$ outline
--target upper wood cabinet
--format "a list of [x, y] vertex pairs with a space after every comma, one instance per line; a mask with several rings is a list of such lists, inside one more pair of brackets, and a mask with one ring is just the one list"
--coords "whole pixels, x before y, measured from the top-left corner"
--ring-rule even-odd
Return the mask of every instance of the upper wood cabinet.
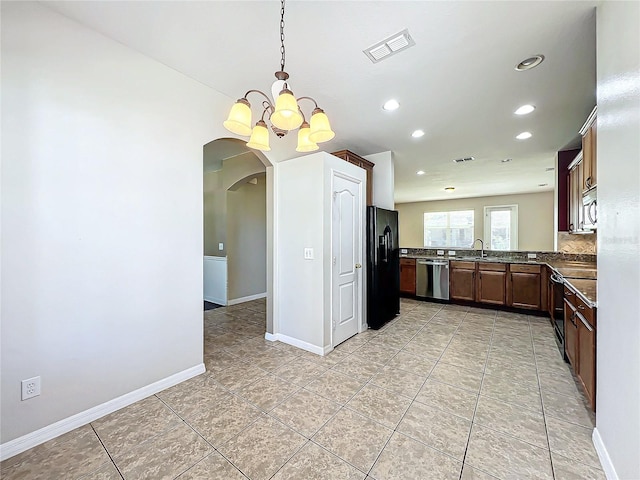
[[581, 151], [569, 167], [568, 186], [569, 231], [574, 232], [583, 230], [584, 220], [583, 215], [584, 213], [582, 201], [583, 187], [583, 152]]
[[583, 166], [582, 169], [581, 192], [586, 192], [597, 185], [597, 156], [596, 131], [597, 107], [595, 107], [584, 125], [580, 130], [582, 137]]
[[534, 265], [512, 264], [510, 267], [509, 284], [508, 289], [509, 294], [508, 305], [517, 308], [536, 310], [542, 310], [542, 265]]
[[333, 155], [362, 168], [366, 171], [366, 200], [367, 206], [373, 206], [373, 173], [374, 163], [371, 162], [348, 150], [341, 150], [343, 151], [332, 152]]
[[416, 260], [408, 258], [400, 258], [400, 292], [405, 294], [412, 295], [416, 295]]
[[475, 286], [476, 264], [475, 262], [456, 261], [450, 261], [450, 298], [454, 300], [475, 301]]

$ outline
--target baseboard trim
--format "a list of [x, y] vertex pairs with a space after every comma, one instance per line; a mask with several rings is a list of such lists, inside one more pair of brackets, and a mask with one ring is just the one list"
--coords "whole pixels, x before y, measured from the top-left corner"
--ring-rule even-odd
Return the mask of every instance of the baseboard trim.
[[[280, 341], [287, 344], [294, 346], [318, 355], [323, 356], [327, 353], [326, 350], [327, 347], [323, 348], [298, 339], [281, 334], [275, 334], [265, 333], [265, 339], [271, 341]], [[329, 351], [333, 348], [329, 347]]]
[[234, 305], [251, 301], [263, 298], [266, 298], [267, 294], [266, 292], [258, 294], [228, 300], [227, 305]]
[[204, 300], [208, 302], [218, 304], [216, 305], [221, 305], [225, 306], [227, 304], [226, 300], [219, 298], [210, 297], [204, 296]]
[[113, 412], [198, 375], [206, 371], [204, 363], [202, 363], [195, 366], [138, 389], [74, 415], [0, 445], [0, 462], [84, 425]]
[[607, 480], [619, 480], [619, 479], [607, 450], [604, 444], [597, 428], [594, 428], [592, 435], [592, 440]]

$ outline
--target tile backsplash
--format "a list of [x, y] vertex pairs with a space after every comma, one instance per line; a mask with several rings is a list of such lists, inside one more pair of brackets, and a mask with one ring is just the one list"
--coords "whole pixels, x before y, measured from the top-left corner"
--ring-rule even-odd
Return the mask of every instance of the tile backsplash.
[[597, 234], [595, 230], [593, 234], [571, 234], [567, 232], [558, 232], [558, 252], [576, 254], [597, 254]]

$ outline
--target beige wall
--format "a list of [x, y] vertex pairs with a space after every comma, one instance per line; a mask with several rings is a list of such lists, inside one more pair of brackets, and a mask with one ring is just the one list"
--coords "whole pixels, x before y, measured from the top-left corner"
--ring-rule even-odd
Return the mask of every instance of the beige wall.
[[396, 204], [396, 209], [399, 213], [399, 239], [401, 247], [424, 247], [424, 236], [423, 213], [428, 212], [464, 210], [474, 209], [475, 226], [474, 230], [475, 238], [484, 238], [484, 206], [513, 205], [518, 205], [518, 250], [543, 251], [553, 250], [554, 240], [553, 192], [544, 192], [540, 193], [457, 199], [437, 201]]
[[[223, 168], [217, 171], [204, 174], [203, 186], [204, 216], [204, 255], [227, 256], [227, 190], [245, 178], [265, 172], [266, 168], [256, 155], [249, 153], [248, 154], [234, 157], [223, 162]], [[219, 251], [218, 244], [223, 243], [224, 248]]]
[[227, 222], [228, 284], [228, 300], [266, 293], [266, 176], [262, 175], [256, 178], [258, 184], [244, 183], [236, 191], [231, 190], [227, 191]]

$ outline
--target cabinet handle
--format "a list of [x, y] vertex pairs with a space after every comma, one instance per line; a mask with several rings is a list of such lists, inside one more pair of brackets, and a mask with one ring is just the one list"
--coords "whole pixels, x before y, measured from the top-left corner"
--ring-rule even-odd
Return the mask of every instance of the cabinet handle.
[[577, 309], [584, 310], [585, 310], [585, 307], [584, 306], [579, 304], [577, 307], [579, 308]]
[[583, 316], [578, 313], [577, 315], [580, 320], [587, 329], [591, 332], [593, 332], [593, 328], [591, 327]]

